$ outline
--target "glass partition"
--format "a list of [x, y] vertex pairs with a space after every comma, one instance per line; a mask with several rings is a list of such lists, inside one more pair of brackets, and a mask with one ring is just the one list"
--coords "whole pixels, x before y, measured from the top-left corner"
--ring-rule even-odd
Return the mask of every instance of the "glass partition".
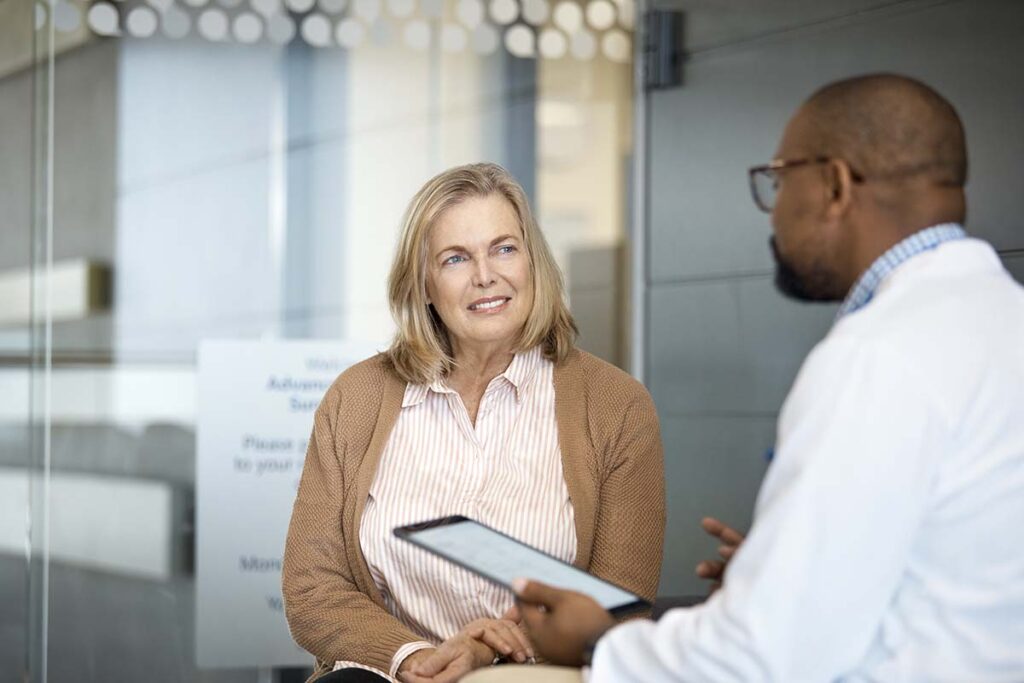
[[49, 524], [47, 477], [51, 447], [48, 419], [52, 395], [50, 387], [52, 286], [52, 150], [50, 133], [52, 54], [74, 40], [71, 36], [56, 37], [47, 14], [36, 9], [30, 2], [0, 3], [0, 204], [3, 208], [0, 232], [0, 589], [4, 606], [0, 613], [0, 677], [12, 680], [38, 680], [46, 677]]
[[3, 529], [0, 634], [0, 677], [47, 681], [165, 680], [170, 681], [301, 680], [309, 658], [302, 652], [281, 662], [242, 661], [197, 632], [196, 510], [197, 430], [206, 418], [199, 398], [198, 349], [212, 339], [245, 342], [317, 341], [383, 349], [393, 329], [385, 302], [385, 280], [403, 210], [414, 192], [430, 176], [452, 165], [482, 160], [501, 162], [523, 183], [566, 276], [583, 347], [621, 366], [628, 361], [625, 260], [632, 145], [632, 0], [119, 0], [0, 2], [0, 190], [6, 215], [0, 245], [0, 388], [0, 501]]

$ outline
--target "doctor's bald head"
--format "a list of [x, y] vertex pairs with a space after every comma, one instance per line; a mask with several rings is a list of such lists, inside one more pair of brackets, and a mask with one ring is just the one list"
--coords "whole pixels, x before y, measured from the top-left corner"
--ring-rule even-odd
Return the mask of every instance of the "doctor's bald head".
[[891, 74], [873, 74], [836, 81], [817, 90], [800, 106], [787, 125], [771, 165], [750, 169], [758, 205], [772, 214], [773, 234], [772, 246], [778, 267], [776, 281], [782, 292], [799, 299], [828, 301], [842, 299], [859, 275], [881, 251], [923, 227], [948, 222], [963, 223], [966, 211], [963, 188], [967, 178], [967, 158], [964, 128], [953, 105], [931, 87], [912, 78]]

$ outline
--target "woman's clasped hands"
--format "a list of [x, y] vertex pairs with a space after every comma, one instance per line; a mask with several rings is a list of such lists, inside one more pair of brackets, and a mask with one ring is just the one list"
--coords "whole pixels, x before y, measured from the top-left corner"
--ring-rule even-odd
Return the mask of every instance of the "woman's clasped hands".
[[501, 619], [479, 619], [469, 623], [460, 631], [433, 649], [426, 649], [415, 652], [405, 659], [399, 669], [397, 679], [403, 683], [453, 683], [469, 672], [492, 664], [497, 656], [521, 664], [534, 657], [534, 650], [526, 635], [513, 618], [518, 615], [512, 609]]

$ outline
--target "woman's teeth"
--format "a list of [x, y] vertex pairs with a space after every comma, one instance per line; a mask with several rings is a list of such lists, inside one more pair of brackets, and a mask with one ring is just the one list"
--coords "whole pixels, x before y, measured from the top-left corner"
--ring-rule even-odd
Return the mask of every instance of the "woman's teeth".
[[506, 298], [478, 304], [471, 305], [469, 310], [483, 310], [492, 309], [497, 307], [506, 303], [509, 299]]

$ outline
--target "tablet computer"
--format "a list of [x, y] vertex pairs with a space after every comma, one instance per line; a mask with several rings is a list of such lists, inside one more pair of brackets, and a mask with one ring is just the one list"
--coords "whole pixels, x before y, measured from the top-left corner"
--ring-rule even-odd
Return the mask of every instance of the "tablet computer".
[[618, 616], [651, 608], [649, 603], [630, 591], [590, 574], [472, 519], [462, 516], [451, 516], [396, 528], [393, 534], [510, 590], [512, 581], [517, 578], [536, 580], [558, 588], [573, 590], [588, 595], [612, 614]]

